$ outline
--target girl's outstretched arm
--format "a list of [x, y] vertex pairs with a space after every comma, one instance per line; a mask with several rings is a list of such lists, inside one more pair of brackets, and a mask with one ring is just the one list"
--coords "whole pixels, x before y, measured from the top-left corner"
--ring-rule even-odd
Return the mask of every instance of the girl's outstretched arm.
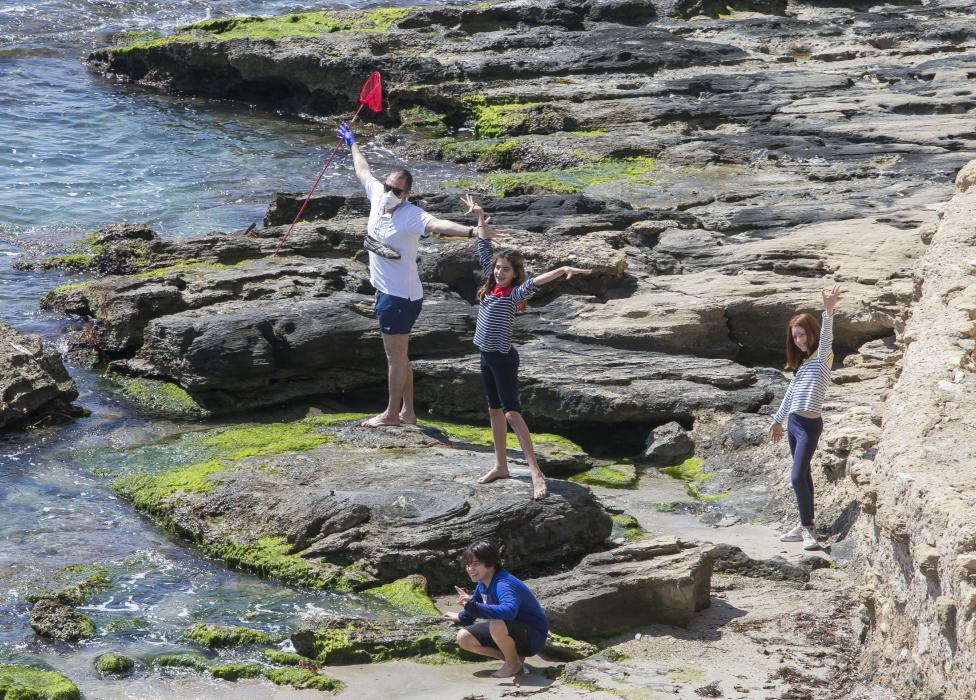
[[822, 295], [824, 306], [824, 312], [819, 340], [818, 353], [819, 360], [829, 368], [832, 359], [833, 323], [833, 314], [837, 304], [840, 300], [842, 296], [840, 285], [835, 284], [829, 292], [822, 290]]
[[576, 275], [587, 275], [591, 274], [592, 270], [588, 269], [577, 268], [569, 266], [563, 266], [537, 276], [532, 279], [534, 286], [540, 286], [549, 283], [564, 276], [569, 279]]

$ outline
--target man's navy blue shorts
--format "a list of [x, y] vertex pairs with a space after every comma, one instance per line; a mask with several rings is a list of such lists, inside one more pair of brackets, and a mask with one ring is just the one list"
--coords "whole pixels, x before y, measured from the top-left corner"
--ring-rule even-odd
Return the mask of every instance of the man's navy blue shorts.
[[378, 320], [381, 333], [386, 334], [409, 334], [421, 311], [422, 299], [410, 300], [377, 291], [375, 301], [375, 313]]

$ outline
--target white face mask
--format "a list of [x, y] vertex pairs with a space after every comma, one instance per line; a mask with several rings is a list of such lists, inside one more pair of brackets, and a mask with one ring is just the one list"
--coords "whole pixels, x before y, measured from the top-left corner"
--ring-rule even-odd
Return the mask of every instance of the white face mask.
[[383, 206], [385, 210], [391, 212], [399, 206], [402, 202], [401, 198], [396, 195], [391, 191], [385, 193], [383, 201]]

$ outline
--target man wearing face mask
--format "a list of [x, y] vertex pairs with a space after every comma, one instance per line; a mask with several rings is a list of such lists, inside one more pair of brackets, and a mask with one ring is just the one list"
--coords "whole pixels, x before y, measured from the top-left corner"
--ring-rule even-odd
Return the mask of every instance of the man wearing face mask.
[[[373, 176], [348, 124], [344, 122], [337, 131], [338, 136], [351, 150], [356, 175], [362, 184], [371, 205], [368, 227], [367, 251], [369, 249], [370, 281], [376, 291], [375, 311], [382, 335], [388, 364], [389, 401], [386, 410], [361, 424], [366, 427], [392, 426], [417, 423], [413, 403], [413, 376], [408, 354], [409, 334], [421, 311], [423, 291], [416, 262], [419, 239], [432, 234], [466, 237], [475, 237], [475, 227], [458, 224], [435, 217], [407, 200], [412, 186], [412, 173], [402, 168], [393, 170], [382, 182]], [[369, 237], [376, 242], [370, 246]], [[395, 258], [388, 250], [400, 256]]]

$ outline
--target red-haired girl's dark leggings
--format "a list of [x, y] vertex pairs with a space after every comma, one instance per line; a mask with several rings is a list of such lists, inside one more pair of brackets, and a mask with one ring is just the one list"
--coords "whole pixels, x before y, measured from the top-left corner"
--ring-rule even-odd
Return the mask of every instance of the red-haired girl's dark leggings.
[[800, 517], [800, 524], [809, 528], [814, 525], [814, 488], [811, 471], [811, 461], [823, 429], [823, 418], [807, 418], [793, 413], [789, 415], [787, 429], [789, 446], [793, 460], [792, 464], [791, 481], [796, 495]]

